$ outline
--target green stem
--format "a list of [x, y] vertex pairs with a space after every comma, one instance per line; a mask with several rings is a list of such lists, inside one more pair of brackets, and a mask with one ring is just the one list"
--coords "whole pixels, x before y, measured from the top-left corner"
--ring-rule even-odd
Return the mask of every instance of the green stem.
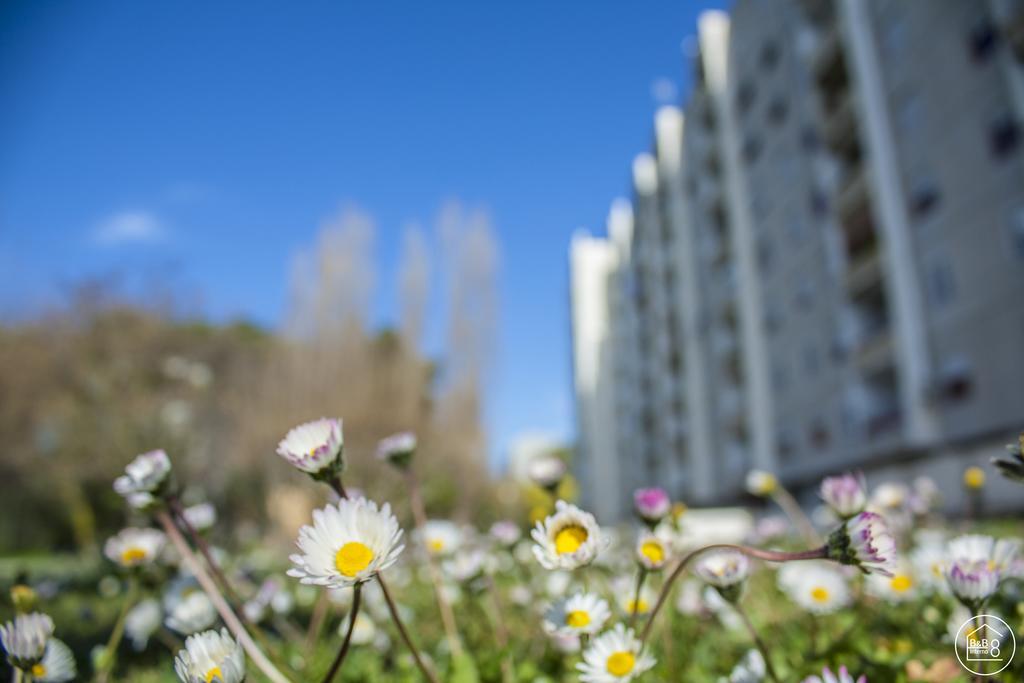
[[639, 608], [640, 598], [641, 592], [648, 573], [646, 568], [641, 565], [638, 570], [637, 580], [635, 585], [634, 598], [632, 604], [630, 605], [629, 628], [633, 628], [635, 624]]
[[665, 582], [641, 636], [641, 643], [645, 643], [649, 635], [656, 617], [669, 596], [672, 586], [692, 560], [702, 553], [713, 550], [733, 550], [754, 558], [772, 562], [783, 562], [800, 560], [823, 559], [827, 557], [827, 546], [799, 552], [786, 552], [765, 550], [732, 544], [713, 544], [693, 550], [682, 558]]
[[735, 610], [740, 617], [757, 648], [760, 652], [765, 663], [767, 672], [772, 681], [776, 683], [780, 683], [780, 679], [776, 673], [767, 647], [755, 628], [749, 617], [737, 601], [733, 606]]
[[338, 653], [329, 670], [323, 679], [323, 683], [331, 683], [331, 682], [340, 668], [348, 652], [350, 646], [351, 640], [360, 606], [361, 590], [361, 583], [356, 583], [353, 589], [353, 601], [351, 609], [348, 627], [341, 646]]
[[437, 679], [423, 661], [416, 647], [403, 624], [397, 608], [383, 579], [382, 575], [378, 573], [377, 578], [389, 610], [396, 627], [402, 639], [412, 655], [417, 666], [426, 679], [432, 683], [438, 683]]
[[134, 577], [130, 577], [128, 591], [123, 602], [121, 609], [104, 650], [102, 667], [97, 673], [97, 683], [106, 683], [116, 662], [116, 651], [123, 637], [127, 615], [137, 596], [137, 583]]

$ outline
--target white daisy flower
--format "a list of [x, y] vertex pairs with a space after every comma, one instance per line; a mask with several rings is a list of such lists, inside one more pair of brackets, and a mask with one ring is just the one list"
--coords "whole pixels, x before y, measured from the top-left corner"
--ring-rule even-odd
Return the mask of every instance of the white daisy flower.
[[182, 512], [185, 519], [193, 529], [200, 532], [205, 531], [213, 527], [216, 522], [217, 518], [216, 510], [212, 504], [208, 503], [201, 503], [185, 508]]
[[446, 574], [456, 581], [464, 583], [478, 578], [485, 573], [489, 573], [493, 566], [487, 554], [479, 549], [468, 549], [458, 553], [444, 562], [443, 567]]
[[160, 555], [166, 543], [166, 535], [157, 529], [129, 527], [122, 530], [116, 535], [108, 539], [104, 547], [104, 552], [108, 559], [124, 568], [133, 568], [153, 563]]
[[671, 510], [672, 506], [671, 500], [667, 492], [663, 488], [654, 487], [637, 489], [634, 493], [634, 508], [639, 517], [649, 524], [655, 524], [667, 516]]
[[642, 649], [642, 645], [631, 629], [627, 629], [621, 624], [616, 624], [615, 628], [595, 638], [583, 654], [583, 661], [577, 664], [581, 683], [622, 683], [631, 681], [654, 666], [655, 660]]
[[710, 585], [714, 586], [727, 600], [734, 601], [738, 598], [744, 582], [750, 574], [750, 562], [746, 555], [740, 552], [732, 550], [721, 550], [707, 553], [699, 557], [694, 570], [697, 576]]
[[10, 662], [13, 666], [26, 671], [41, 661], [46, 651], [47, 644], [52, 636], [54, 629], [53, 621], [48, 615], [36, 612], [28, 614], [17, 615], [14, 620], [0, 626], [0, 640]]
[[778, 572], [778, 581], [781, 589], [800, 606], [813, 613], [824, 614], [833, 612], [848, 605], [851, 601], [851, 592], [846, 578], [836, 569], [826, 564], [796, 562], [783, 565]]
[[446, 556], [454, 553], [461, 547], [463, 538], [462, 530], [454, 523], [448, 520], [428, 520], [421, 532], [417, 531], [416, 535], [430, 554], [440, 556]]
[[277, 447], [277, 453], [296, 468], [316, 477], [329, 477], [344, 470], [342, 421], [338, 419], [321, 418], [321, 419], [305, 423], [291, 429]]
[[211, 630], [191, 636], [185, 640], [185, 649], [180, 650], [175, 660], [175, 670], [182, 683], [241, 683], [245, 678], [245, 657], [242, 647], [233, 640], [226, 629], [221, 629], [220, 633]]
[[555, 602], [546, 612], [544, 618], [544, 627], [547, 633], [558, 633], [563, 635], [576, 634], [594, 634], [599, 632], [610, 616], [609, 605], [604, 599], [593, 593], [577, 593], [566, 599]]
[[206, 594], [198, 590], [186, 594], [182, 597], [167, 604], [167, 614], [165, 618], [165, 623], [167, 627], [181, 634], [186, 635], [196, 634], [209, 628], [215, 624], [218, 615], [213, 604]]
[[769, 472], [755, 469], [748, 472], [745, 481], [746, 490], [753, 495], [760, 497], [767, 497], [773, 495], [778, 488], [779, 482], [775, 475]]
[[538, 522], [531, 535], [535, 543], [533, 550], [535, 557], [545, 569], [563, 569], [570, 570], [590, 564], [607, 543], [593, 515], [559, 499], [554, 514], [547, 517], [542, 523]]
[[[378, 631], [371, 617], [360, 611], [356, 616], [351, 639], [352, 644], [358, 646], [371, 644], [377, 637]], [[349, 625], [347, 618], [341, 622], [338, 629], [340, 637], [344, 637]]]
[[863, 511], [867, 503], [867, 489], [865, 480], [862, 474], [847, 473], [839, 476], [825, 478], [822, 482], [820, 490], [821, 497], [831, 510], [842, 519], [847, 519]]
[[313, 512], [313, 526], [303, 526], [299, 533], [298, 546], [303, 554], [293, 554], [290, 558], [294, 566], [287, 573], [304, 583], [334, 588], [342, 588], [370, 580], [379, 572], [392, 565], [404, 548], [400, 543], [402, 531], [388, 504], [379, 509], [375, 502], [362, 498], [356, 500], [343, 499], [336, 506], [330, 505]]
[[949, 560], [945, 567], [945, 577], [953, 594], [968, 607], [977, 608], [997, 591], [1001, 580], [1012, 567], [1019, 548], [1017, 543], [1004, 540], [997, 540], [989, 536], [973, 534], [957, 537], [949, 542], [947, 548]]
[[871, 500], [871, 506], [884, 511], [894, 511], [903, 508], [907, 503], [911, 495], [910, 491], [906, 485], [900, 483], [890, 482], [885, 482], [875, 488]]
[[33, 665], [28, 671], [32, 681], [39, 683], [61, 683], [74, 680], [77, 674], [76, 662], [70, 649], [64, 642], [52, 637], [47, 644], [44, 656], [40, 662]]
[[636, 591], [636, 578], [628, 576], [619, 576], [612, 581], [612, 590], [619, 608], [626, 615], [647, 615], [655, 605], [658, 595], [648, 581], [642, 585], [638, 598]]
[[873, 512], [862, 512], [849, 520], [830, 535], [828, 542], [828, 557], [840, 563], [858, 567], [862, 572], [890, 575], [896, 562], [896, 542], [883, 517]]
[[126, 466], [125, 474], [114, 480], [114, 490], [119, 494], [130, 499], [134, 498], [133, 507], [148, 499], [152, 500], [167, 488], [170, 482], [171, 464], [167, 454], [162, 450], [155, 450], [137, 456], [133, 461]]
[[912, 566], [906, 562], [899, 562], [890, 577], [877, 574], [873, 574], [866, 577], [866, 588], [869, 593], [892, 603], [901, 603], [916, 597], [919, 589]]
[[727, 680], [728, 683], [761, 683], [764, 679], [766, 675], [766, 665], [763, 657], [759, 651], [755, 649], [751, 649], [746, 654], [734, 667]]
[[553, 455], [536, 456], [527, 463], [527, 475], [538, 487], [553, 491], [560, 485], [567, 473], [567, 466], [563, 460]]
[[522, 536], [522, 531], [519, 525], [514, 522], [507, 520], [499, 520], [492, 525], [489, 531], [490, 536], [496, 540], [501, 545], [508, 548], [515, 546]]
[[805, 679], [802, 683], [867, 683], [867, 679], [863, 675], [855, 679], [848, 671], [845, 666], [841, 666], [835, 675], [828, 667], [824, 668], [821, 676], [811, 676]]
[[636, 547], [636, 557], [639, 563], [646, 569], [651, 571], [662, 569], [670, 558], [670, 543], [658, 534], [645, 530], [639, 535]]
[[920, 587], [935, 591], [949, 593], [949, 587], [945, 577], [945, 569], [949, 559], [947, 554], [946, 541], [942, 534], [919, 533], [914, 535], [918, 545], [911, 552], [909, 556], [914, 571], [915, 581]]
[[149, 598], [141, 601], [128, 612], [125, 618], [125, 632], [137, 652], [145, 649], [151, 636], [159, 629], [163, 619], [163, 611], [158, 600]]
[[377, 447], [376, 455], [378, 459], [385, 461], [399, 468], [406, 468], [411, 460], [417, 447], [417, 439], [414, 433], [406, 431], [392, 435], [380, 441]]

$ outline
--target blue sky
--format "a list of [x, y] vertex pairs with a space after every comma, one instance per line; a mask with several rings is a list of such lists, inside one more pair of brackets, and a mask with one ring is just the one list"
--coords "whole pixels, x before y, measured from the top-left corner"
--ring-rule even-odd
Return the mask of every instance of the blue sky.
[[203, 314], [219, 320], [243, 317], [276, 326], [285, 310], [291, 254], [314, 241], [319, 225], [345, 203], [354, 203], [375, 217], [379, 283], [373, 319], [387, 325], [396, 310], [393, 281], [404, 226], [411, 220], [429, 225], [447, 198], [489, 209], [501, 247], [500, 324], [495, 377], [488, 387], [488, 425], [497, 459], [517, 433], [538, 430], [569, 438], [573, 434], [566, 250], [572, 232], [582, 226], [600, 232], [610, 200], [628, 191], [631, 157], [649, 147], [658, 83], [667, 78], [683, 93], [690, 83], [681, 48], [701, 10], [721, 2], [331, 2], [44, 2], [9, 0], [0, 7], [0, 247], [0, 316], [24, 316], [52, 301], [63, 286], [89, 276], [116, 273], [129, 280], [161, 282], [201, 302]]

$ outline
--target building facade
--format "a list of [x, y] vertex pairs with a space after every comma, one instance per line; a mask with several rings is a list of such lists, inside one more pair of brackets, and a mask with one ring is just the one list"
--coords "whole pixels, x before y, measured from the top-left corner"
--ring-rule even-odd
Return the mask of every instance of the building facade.
[[[694, 85], [682, 108], [664, 107], [655, 116], [653, 149], [634, 160], [632, 199], [615, 203], [606, 239], [589, 237], [572, 246], [574, 351], [584, 495], [609, 518], [625, 515], [632, 487], [657, 484], [698, 505], [739, 500], [744, 476], [752, 467], [772, 471], [796, 489], [811, 487], [825, 473], [852, 468], [909, 476], [943, 459], [949, 471], [999, 450], [1024, 421], [1024, 1], [906, 3], [899, 0], [738, 0], [730, 13], [702, 14], [693, 56]], [[601, 251], [599, 288], [584, 287], [579, 254]], [[593, 307], [600, 308], [600, 341], [591, 337]], [[580, 360], [599, 356], [598, 376], [592, 378]]]

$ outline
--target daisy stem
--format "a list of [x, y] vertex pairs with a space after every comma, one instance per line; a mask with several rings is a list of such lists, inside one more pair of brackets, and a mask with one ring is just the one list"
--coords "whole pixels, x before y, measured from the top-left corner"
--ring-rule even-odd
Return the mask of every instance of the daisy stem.
[[127, 615], [137, 596], [137, 583], [134, 577], [129, 579], [128, 590], [113, 629], [103, 652], [103, 658], [102, 665], [97, 673], [96, 678], [98, 683], [106, 682], [116, 662], [116, 652], [124, 633]]
[[709, 545], [693, 550], [682, 558], [665, 581], [656, 603], [646, 624], [640, 642], [645, 643], [658, 613], [667, 599], [674, 583], [693, 560], [702, 553], [713, 550], [733, 550], [744, 554], [750, 557], [771, 562], [784, 562], [800, 560], [823, 559], [827, 556], [827, 546], [823, 546], [809, 550], [797, 552], [787, 552], [766, 550], [733, 544], [723, 544]]
[[[504, 620], [503, 613], [499, 599], [496, 585], [492, 577], [487, 579], [487, 590], [491, 609], [493, 613], [492, 620], [494, 625], [495, 637], [499, 649], [507, 650], [509, 642], [508, 630]], [[502, 679], [505, 683], [510, 683], [514, 680], [513, 671], [513, 663], [510, 651], [505, 653], [501, 663]]]
[[[228, 581], [225, 575], [211, 553], [209, 545], [204, 537], [194, 528], [185, 515], [180, 501], [175, 495], [167, 499], [176, 520], [188, 535], [205, 560], [213, 576], [227, 596], [233, 608], [237, 610], [241, 604], [241, 600]], [[240, 612], [240, 618], [244, 621], [248, 622], [243, 613]]]
[[780, 484], [775, 491], [772, 497], [779, 506], [804, 537], [807, 544], [818, 545], [822, 540], [815, 530], [810, 520], [790, 492]]
[[156, 515], [170, 540], [177, 550], [188, 570], [194, 575], [227, 626], [256, 666], [269, 679], [274, 683], [292, 683], [271, 662], [253, 640], [224, 598], [217, 586], [196, 556], [166, 510], [159, 510]]
[[763, 640], [758, 633], [746, 612], [737, 601], [733, 605], [734, 609], [740, 617], [756, 646], [760, 652], [765, 663], [766, 669], [770, 679], [776, 683], [780, 683], [780, 679], [776, 673], [771, 659], [769, 651]]
[[646, 567], [640, 566], [638, 571], [633, 600], [629, 607], [630, 614], [629, 623], [630, 628], [634, 627], [639, 610], [640, 598], [641, 592], [648, 573]]
[[361, 583], [357, 583], [353, 588], [353, 600], [349, 618], [349, 624], [340, 649], [329, 670], [323, 679], [323, 683], [331, 683], [331, 682], [340, 668], [348, 652], [358, 613], [360, 607], [361, 593]]
[[[453, 659], [459, 659], [462, 654], [462, 645], [455, 619], [451, 606], [444, 594], [441, 575], [432, 552], [427, 551], [427, 562], [438, 607], [441, 615], [442, 623], [451, 651]], [[410, 497], [410, 503], [416, 526], [421, 536], [425, 539], [427, 519], [425, 507], [418, 479], [411, 467], [406, 470], [406, 476]]]
[[376, 576], [391, 615], [397, 629], [405, 644], [410, 651], [417, 666], [426, 679], [432, 683], [439, 683], [434, 675], [426, 666], [401, 620], [400, 616], [384, 580], [379, 572]]

